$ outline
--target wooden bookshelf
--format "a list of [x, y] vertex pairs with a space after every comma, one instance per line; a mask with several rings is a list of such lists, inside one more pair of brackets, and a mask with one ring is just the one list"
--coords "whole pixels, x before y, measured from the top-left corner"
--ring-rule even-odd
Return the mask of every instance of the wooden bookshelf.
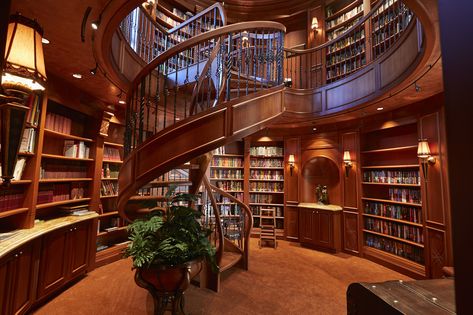
[[[417, 123], [407, 123], [396, 127], [378, 130], [372, 130], [362, 133], [360, 146], [361, 158], [361, 185], [362, 193], [361, 202], [363, 211], [362, 216], [361, 230], [366, 256], [390, 266], [394, 264], [397, 269], [409, 272], [415, 271], [425, 274], [425, 258], [424, 244], [426, 237], [423, 206], [421, 192], [422, 179], [417, 156], [417, 140], [418, 136]], [[394, 255], [397, 259], [391, 259]]]
[[37, 204], [36, 209], [41, 209], [48, 208], [65, 205], [73, 203], [76, 203], [89, 201], [92, 199], [90, 198], [80, 198], [78, 199], [71, 199], [59, 201]]
[[279, 237], [284, 237], [284, 162], [283, 141], [268, 142], [270, 143], [256, 141], [250, 144], [248, 157], [249, 161], [249, 167], [248, 182], [249, 204], [254, 216], [254, 227], [252, 234], [259, 237], [260, 214], [262, 208], [274, 208], [276, 221], [276, 235]]

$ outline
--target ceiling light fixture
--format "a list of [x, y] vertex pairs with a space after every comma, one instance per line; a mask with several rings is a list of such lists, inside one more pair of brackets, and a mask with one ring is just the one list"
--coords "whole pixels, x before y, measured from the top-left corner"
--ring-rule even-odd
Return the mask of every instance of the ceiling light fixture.
[[49, 40], [43, 37], [41, 41], [42, 41], [43, 44], [48, 44], [51, 42]]
[[78, 73], [76, 73], [72, 74], [73, 77], [79, 79], [83, 78], [82, 77], [82, 75]]
[[98, 20], [96, 20], [91, 23], [91, 26], [93, 30], [97, 30], [100, 24], [100, 19]]
[[123, 100], [119, 100], [118, 103], [123, 105], [127, 103]]
[[379, 107], [378, 106], [377, 111], [381, 111], [385, 108], [382, 107]]
[[315, 131], [318, 129], [315, 127], [313, 127], [312, 130]]

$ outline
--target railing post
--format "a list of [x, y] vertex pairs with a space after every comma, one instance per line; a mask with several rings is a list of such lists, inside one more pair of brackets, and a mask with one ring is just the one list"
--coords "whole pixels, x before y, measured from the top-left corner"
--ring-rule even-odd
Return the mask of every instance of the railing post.
[[227, 46], [226, 63], [225, 65], [226, 69], [226, 93], [225, 100], [228, 101], [230, 100], [231, 88], [231, 64], [232, 38], [232, 34], [231, 32], [228, 36]]

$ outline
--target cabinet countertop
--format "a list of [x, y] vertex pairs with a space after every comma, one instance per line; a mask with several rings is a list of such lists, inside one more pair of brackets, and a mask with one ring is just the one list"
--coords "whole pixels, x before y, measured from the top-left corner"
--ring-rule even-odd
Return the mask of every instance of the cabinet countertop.
[[91, 214], [80, 216], [66, 216], [50, 220], [40, 222], [35, 224], [33, 228], [29, 229], [25, 229], [13, 231], [11, 236], [0, 241], [0, 258], [2, 258], [7, 254], [13, 250], [29, 241], [34, 239], [54, 230], [70, 225], [80, 222], [98, 217], [98, 213], [91, 213]]
[[315, 203], [300, 203], [296, 205], [297, 207], [308, 208], [323, 210], [332, 211], [336, 212], [342, 210], [342, 207], [338, 205], [333, 205], [331, 204], [327, 205]]

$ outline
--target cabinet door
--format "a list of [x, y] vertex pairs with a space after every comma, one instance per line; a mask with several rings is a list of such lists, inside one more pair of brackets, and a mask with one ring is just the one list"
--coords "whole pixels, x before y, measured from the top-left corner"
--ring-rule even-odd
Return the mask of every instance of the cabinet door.
[[68, 236], [68, 246], [71, 246], [69, 251], [71, 260], [70, 275], [72, 278], [83, 273], [87, 270], [88, 265], [90, 232], [90, 225], [88, 221], [76, 225], [70, 228], [70, 232]]
[[318, 210], [315, 215], [317, 216], [315, 227], [316, 225], [316, 241], [317, 245], [328, 248], [334, 248], [333, 239], [333, 221], [332, 214], [327, 212]]
[[10, 257], [5, 257], [0, 262], [0, 314], [8, 314], [8, 310], [9, 304], [8, 302], [10, 298], [11, 279], [12, 278], [8, 276], [12, 273], [9, 271], [9, 267], [11, 259]]
[[52, 292], [62, 286], [67, 279], [68, 261], [67, 244], [69, 228], [65, 228], [49, 233], [43, 237], [38, 286], [38, 299]]
[[314, 211], [309, 209], [300, 209], [299, 214], [299, 241], [303, 243], [308, 243], [312, 244], [315, 242], [314, 233], [314, 224], [315, 224], [314, 220], [315, 216], [313, 214]]
[[13, 280], [11, 290], [12, 290], [11, 301], [11, 314], [24, 314], [32, 304], [35, 297], [34, 287], [35, 283], [34, 279], [36, 278], [35, 268], [38, 258], [35, 254], [34, 247], [35, 242], [30, 242], [30, 243], [18, 249], [14, 255], [14, 259], [11, 266], [12, 271], [11, 275]]
[[286, 207], [285, 212], [285, 218], [286, 228], [285, 226], [286, 238], [289, 240], [298, 240], [299, 238], [299, 225], [298, 221], [299, 212], [297, 208], [293, 207]]

